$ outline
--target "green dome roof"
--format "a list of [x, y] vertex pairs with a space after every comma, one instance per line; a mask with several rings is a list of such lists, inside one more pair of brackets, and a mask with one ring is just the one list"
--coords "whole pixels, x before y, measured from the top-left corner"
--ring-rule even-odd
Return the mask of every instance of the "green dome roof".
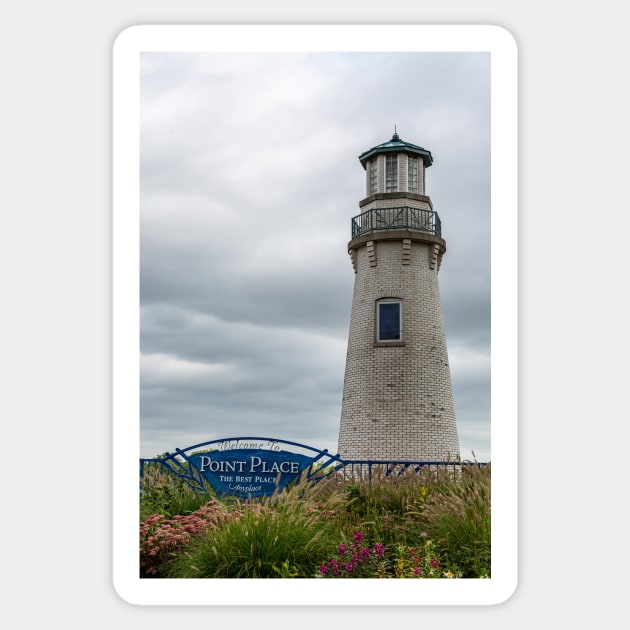
[[425, 168], [431, 166], [433, 160], [431, 152], [419, 146], [401, 140], [398, 134], [394, 133], [391, 140], [376, 146], [358, 156], [360, 161], [365, 170], [367, 161], [379, 153], [395, 153], [402, 152], [418, 156], [422, 158], [424, 163]]

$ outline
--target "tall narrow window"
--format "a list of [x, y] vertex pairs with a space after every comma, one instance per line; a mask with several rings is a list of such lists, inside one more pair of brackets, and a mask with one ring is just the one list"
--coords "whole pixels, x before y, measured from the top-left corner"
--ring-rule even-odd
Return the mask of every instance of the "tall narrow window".
[[377, 159], [375, 158], [369, 162], [369, 178], [368, 195], [377, 194]]
[[385, 192], [398, 192], [398, 154], [388, 155], [386, 155], [386, 183]]
[[408, 191], [414, 193], [419, 193], [418, 184], [418, 157], [408, 156]]
[[402, 302], [399, 300], [382, 300], [377, 303], [377, 341], [398, 341], [402, 340]]

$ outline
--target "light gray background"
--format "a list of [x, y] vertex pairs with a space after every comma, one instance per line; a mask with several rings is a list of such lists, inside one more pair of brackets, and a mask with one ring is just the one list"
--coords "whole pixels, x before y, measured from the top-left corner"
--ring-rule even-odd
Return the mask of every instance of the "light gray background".
[[[25, 628], [60, 619], [67, 628], [83, 628], [87, 621], [168, 628], [174, 624], [235, 623], [271, 627], [305, 624], [305, 619], [346, 624], [360, 619], [362, 626], [376, 628], [394, 622], [462, 624], [477, 628], [525, 627], [535, 623], [602, 627], [621, 614], [627, 561], [622, 467], [627, 437], [626, 379], [627, 329], [625, 236], [628, 123], [626, 22], [619, 2], [508, 3], [492, 0], [469, 2], [450, 0], [419, 6], [407, 2], [341, 4], [324, 0], [305, 9], [288, 2], [243, 1], [215, 8], [187, 0], [92, 3], [64, 0], [55, 3], [35, 2], [4, 6], [0, 29], [2, 52], [2, 229], [0, 233], [0, 266], [3, 306], [1, 339], [3, 386], [0, 412], [4, 429], [4, 524], [5, 614]], [[131, 24], [212, 23], [434, 23], [495, 24], [507, 28], [518, 41], [520, 72], [520, 400], [519, 407], [520, 499], [519, 587], [509, 601], [491, 608], [322, 608], [226, 609], [133, 607], [116, 597], [111, 581], [111, 47], [117, 34]]]

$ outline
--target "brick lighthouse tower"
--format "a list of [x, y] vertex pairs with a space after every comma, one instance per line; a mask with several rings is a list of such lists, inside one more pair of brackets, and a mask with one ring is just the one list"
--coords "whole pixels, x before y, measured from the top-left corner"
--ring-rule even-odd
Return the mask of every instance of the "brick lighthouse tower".
[[425, 192], [425, 170], [434, 162], [430, 151], [402, 140], [396, 132], [392, 139], [361, 154], [358, 158], [366, 172], [366, 196], [359, 204], [361, 213], [352, 219], [352, 237], [348, 247], [355, 273], [355, 278], [344, 382], [338, 449], [343, 459], [393, 461], [455, 461], [460, 456], [449, 364], [438, 284], [438, 270], [447, 246], [441, 234], [440, 220]]

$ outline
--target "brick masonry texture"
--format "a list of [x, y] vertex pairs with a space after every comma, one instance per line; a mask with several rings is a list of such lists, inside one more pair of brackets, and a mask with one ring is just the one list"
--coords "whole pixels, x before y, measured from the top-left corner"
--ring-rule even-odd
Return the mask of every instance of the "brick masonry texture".
[[[438, 278], [439, 265], [438, 249], [434, 244], [410, 239], [388, 239], [381, 233], [375, 232], [370, 240], [353, 247], [350, 253], [356, 271], [345, 371], [338, 449], [341, 458], [392, 461], [438, 461], [457, 460], [460, 455], [449, 363], [441, 306]], [[402, 343], [376, 343], [376, 303], [382, 298], [402, 299], [403, 325]]]

